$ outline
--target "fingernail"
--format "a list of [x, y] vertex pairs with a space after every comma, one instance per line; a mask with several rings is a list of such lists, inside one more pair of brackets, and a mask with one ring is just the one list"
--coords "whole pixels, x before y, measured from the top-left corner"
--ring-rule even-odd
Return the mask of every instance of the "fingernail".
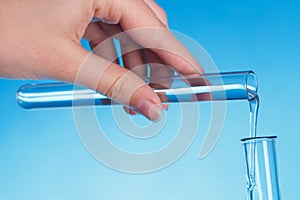
[[161, 113], [163, 109], [163, 106], [159, 104], [156, 104], [148, 100], [144, 100], [138, 107], [139, 112], [140, 111], [144, 114], [151, 120], [155, 122], [159, 121], [160, 117], [161, 117]]
[[161, 117], [162, 109], [163, 109], [161, 105], [157, 104], [153, 104], [155, 105], [152, 105], [149, 111], [149, 116], [151, 120], [155, 122], [159, 121]]

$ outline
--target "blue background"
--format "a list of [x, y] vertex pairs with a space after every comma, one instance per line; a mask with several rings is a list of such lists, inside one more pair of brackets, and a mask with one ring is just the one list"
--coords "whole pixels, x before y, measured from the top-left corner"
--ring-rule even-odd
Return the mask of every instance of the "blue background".
[[[198, 160], [198, 152], [206, 130], [209, 125], [209, 106], [206, 102], [200, 105], [201, 110], [200, 127], [196, 138], [190, 149], [173, 165], [157, 172], [143, 175], [135, 175], [117, 172], [99, 163], [87, 152], [81, 143], [74, 124], [71, 109], [38, 110], [32, 111], [24, 110], [17, 105], [15, 98], [16, 90], [22, 85], [30, 81], [21, 81], [0, 79], [1, 109], [0, 122], [0, 199], [132, 199], [213, 199], [246, 199], [245, 184], [245, 172], [242, 148], [240, 142], [240, 138], [248, 136], [249, 127], [248, 122], [248, 103], [242, 101], [228, 102], [225, 123], [220, 140], [212, 153], [203, 160]], [[298, 141], [300, 137], [299, 116], [300, 101], [298, 75], [300, 59], [300, 2], [296, 0], [248, 1], [241, 0], [217, 1], [213, 0], [209, 1], [176, 0], [168, 1], [159, 0], [158, 2], [168, 13], [170, 28], [181, 32], [193, 38], [207, 50], [221, 71], [254, 70], [258, 77], [261, 106], [259, 116], [258, 135], [278, 135], [277, 148], [281, 191], [283, 199], [297, 199], [300, 175], [297, 171], [300, 167]], [[105, 116], [105, 124], [114, 124], [110, 108], [98, 109], [99, 116]], [[167, 113], [169, 117], [180, 114], [176, 105], [172, 105]]]

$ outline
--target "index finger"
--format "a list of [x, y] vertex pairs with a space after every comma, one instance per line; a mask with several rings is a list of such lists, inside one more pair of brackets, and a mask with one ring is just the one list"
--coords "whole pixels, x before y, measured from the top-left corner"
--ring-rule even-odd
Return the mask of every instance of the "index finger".
[[[123, 29], [131, 38], [144, 47], [150, 49], [156, 53], [164, 63], [172, 67], [179, 72], [183, 74], [201, 74], [204, 72], [201, 66], [187, 49], [183, 45], [160, 20], [144, 1], [136, 0], [131, 0], [113, 1], [109, 0], [103, 1], [98, 0], [97, 2], [95, 16], [110, 22], [113, 23], [120, 23]], [[106, 6], [102, 5], [105, 1]]]

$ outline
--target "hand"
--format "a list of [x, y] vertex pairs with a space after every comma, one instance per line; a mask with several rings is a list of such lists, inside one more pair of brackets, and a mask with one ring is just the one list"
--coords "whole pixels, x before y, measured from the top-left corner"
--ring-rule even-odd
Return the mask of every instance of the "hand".
[[[123, 56], [126, 68], [120, 67], [117, 63], [110, 60], [105, 51], [96, 50], [98, 45], [115, 33], [122, 31], [127, 31], [127, 42], [144, 47], [153, 47], [145, 53], [147, 60], [158, 62], [172, 67], [177, 71], [183, 74], [203, 73], [202, 69], [194, 58], [172, 34], [168, 29], [166, 16], [163, 10], [152, 0], [75, 0], [71, 1], [65, 0], [42, 1], [36, 0], [11, 1], [0, 1], [0, 37], [2, 41], [0, 45], [0, 76], [10, 78], [37, 79], [55, 79], [70, 82], [78, 81], [82, 85], [89, 87], [118, 101], [136, 108], [141, 113], [153, 121], [158, 120], [163, 109], [160, 98], [134, 72], [134, 67], [145, 62], [142, 58], [140, 50], [131, 51]], [[94, 49], [93, 55], [81, 47], [80, 41], [83, 37], [87, 38]], [[143, 29], [148, 30], [146, 34], [139, 34], [130, 30]], [[84, 71], [84, 76], [77, 77], [83, 65], [89, 66]], [[100, 18], [102, 22], [90, 24], [93, 17]], [[163, 71], [157, 68], [152, 70], [150, 74], [159, 74]], [[133, 72], [128, 70], [133, 68]], [[166, 73], [170, 73], [167, 69]]]

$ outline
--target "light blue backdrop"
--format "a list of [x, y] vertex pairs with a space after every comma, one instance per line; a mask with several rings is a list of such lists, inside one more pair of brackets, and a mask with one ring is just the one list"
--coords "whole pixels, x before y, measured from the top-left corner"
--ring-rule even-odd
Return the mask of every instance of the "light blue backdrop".
[[[189, 150], [173, 165], [157, 172], [143, 175], [134, 175], [117, 172], [100, 164], [84, 149], [76, 132], [71, 109], [38, 110], [32, 111], [24, 110], [17, 105], [15, 98], [16, 90], [28, 81], [5, 80], [0, 79], [1, 109], [0, 122], [0, 199], [92, 199], [104, 199], [108, 200], [125, 199], [159, 199], [163, 200], [200, 199], [219, 200], [246, 199], [244, 163], [240, 139], [248, 135], [248, 106], [246, 101], [227, 102], [226, 119], [220, 140], [212, 153], [203, 160], [198, 160], [198, 151], [209, 123], [210, 111], [208, 102], [201, 104], [200, 126], [197, 137]], [[300, 2], [296, 0], [250, 1], [239, 0], [219, 1], [207, 1], [177, 0], [167, 1], [159, 0], [158, 3], [167, 11], [171, 29], [179, 31], [193, 38], [207, 50], [214, 60], [220, 71], [235, 71], [251, 69], [256, 72], [259, 82], [259, 92], [261, 100], [258, 130], [258, 135], [278, 135], [277, 143], [280, 183], [283, 199], [297, 199], [300, 175], [297, 171], [300, 167], [298, 141], [300, 137], [299, 119], [300, 101], [298, 75], [300, 59]], [[117, 134], [110, 108], [96, 109], [100, 119], [103, 119], [104, 126], [110, 127]], [[178, 106], [172, 105], [167, 114], [170, 121], [180, 115]]]

